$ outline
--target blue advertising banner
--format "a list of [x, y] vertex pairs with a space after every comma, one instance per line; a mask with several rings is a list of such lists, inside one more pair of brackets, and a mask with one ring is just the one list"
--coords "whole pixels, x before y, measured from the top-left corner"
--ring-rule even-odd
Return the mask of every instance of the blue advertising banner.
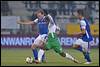
[[[1, 46], [31, 46], [35, 39], [35, 36], [26, 36], [12, 35], [1, 35]], [[77, 39], [77, 37], [66, 36], [63, 36], [59, 37], [59, 40], [62, 46], [72, 46], [73, 42], [75, 42]], [[94, 37], [94, 39], [91, 43], [90, 45], [93, 46], [99, 46], [99, 37]]]

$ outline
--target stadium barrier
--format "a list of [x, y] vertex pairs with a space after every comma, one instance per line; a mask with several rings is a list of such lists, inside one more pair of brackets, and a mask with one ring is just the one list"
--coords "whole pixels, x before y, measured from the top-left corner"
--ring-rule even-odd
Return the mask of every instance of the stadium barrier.
[[[23, 36], [21, 35], [1, 35], [1, 47], [30, 47], [34, 41], [36, 37], [37, 36], [26, 35], [28, 36], [24, 35]], [[64, 36], [60, 36], [59, 39], [60, 42], [62, 46], [67, 47], [68, 47], [72, 46], [73, 42], [78, 39], [77, 38], [77, 37], [70, 36], [62, 35]], [[95, 39], [91, 42], [91, 46], [95, 46], [98, 47], [99, 45], [99, 37], [95, 36], [93, 38]]]

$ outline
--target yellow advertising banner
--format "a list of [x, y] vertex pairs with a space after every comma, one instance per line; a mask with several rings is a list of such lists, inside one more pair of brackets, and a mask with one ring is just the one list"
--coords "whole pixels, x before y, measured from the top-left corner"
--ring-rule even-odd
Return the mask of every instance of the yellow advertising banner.
[[97, 25], [92, 25], [94, 24], [90, 25], [92, 35], [98, 35], [99, 37], [99, 24]]
[[[81, 32], [80, 28], [80, 24], [76, 24], [68, 23], [70, 24], [66, 24], [66, 31], [68, 35], [72, 35], [74, 33]], [[98, 37], [99, 33], [99, 25], [95, 24], [91, 24], [90, 27], [92, 35], [97, 35]]]

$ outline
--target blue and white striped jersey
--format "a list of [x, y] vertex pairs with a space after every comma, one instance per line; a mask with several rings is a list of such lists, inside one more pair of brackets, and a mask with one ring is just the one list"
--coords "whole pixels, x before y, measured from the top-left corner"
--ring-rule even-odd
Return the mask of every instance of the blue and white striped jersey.
[[90, 26], [88, 20], [84, 18], [83, 17], [80, 21], [80, 28], [81, 30], [84, 29], [86, 30], [86, 33], [82, 36], [82, 40], [88, 42], [92, 41], [93, 39], [92, 34], [91, 36]]

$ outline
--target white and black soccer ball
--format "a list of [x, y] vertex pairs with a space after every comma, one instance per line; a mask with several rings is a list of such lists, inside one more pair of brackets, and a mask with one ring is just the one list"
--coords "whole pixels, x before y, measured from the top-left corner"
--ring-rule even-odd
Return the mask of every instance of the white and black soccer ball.
[[31, 57], [26, 57], [25, 61], [27, 62], [25, 63], [32, 63], [33, 62], [33, 58]]

